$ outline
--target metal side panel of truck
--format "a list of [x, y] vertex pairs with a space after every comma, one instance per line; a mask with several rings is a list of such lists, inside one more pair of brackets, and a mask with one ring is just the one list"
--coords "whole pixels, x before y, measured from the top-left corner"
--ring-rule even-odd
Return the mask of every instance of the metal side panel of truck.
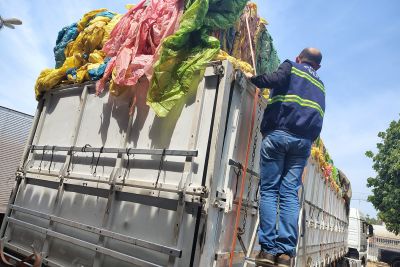
[[19, 166], [24, 147], [25, 147], [26, 143], [33, 120], [33, 116], [0, 106], [0, 184], [0, 214], [2, 215], [5, 213], [8, 202], [15, 180], [15, 173]]
[[130, 112], [131, 97], [128, 93], [118, 98], [104, 94], [96, 97], [94, 84], [64, 86], [46, 93], [39, 103], [30, 137], [30, 143], [25, 149], [22, 169], [17, 174], [15, 187], [8, 206], [7, 215], [1, 228], [1, 244], [7, 253], [21, 258], [32, 254], [34, 250], [41, 253], [41, 264], [52, 266], [226, 266], [229, 258], [234, 229], [236, 212], [242, 176], [239, 172], [240, 164], [244, 164], [249, 140], [251, 149], [250, 154], [255, 153], [249, 165], [245, 185], [241, 227], [246, 216], [245, 232], [236, 244], [234, 258], [235, 266], [243, 265], [244, 255], [241, 244], [248, 248], [257, 221], [258, 155], [261, 137], [258, 129], [254, 129], [253, 136], [249, 137], [254, 106], [258, 120], [267, 103], [264, 98], [254, 105], [255, 89], [240, 73], [234, 71], [230, 63], [226, 61], [212, 63], [207, 68], [198, 89], [191, 92], [176, 106], [166, 118], [160, 118], [145, 104], [147, 91], [143, 83], [136, 90], [136, 104], [134, 112]]
[[[347, 252], [347, 243], [349, 212], [348, 204], [345, 201], [324, 177], [320, 169], [319, 165], [314, 159], [310, 158], [304, 172], [303, 178], [304, 190], [304, 200], [299, 221], [300, 229], [300, 236], [296, 261], [296, 266], [301, 267], [305, 266], [309, 267], [314, 266], [327, 266], [336, 262], [340, 266], [345, 263], [344, 257]], [[348, 179], [342, 176], [342, 179]]]
[[[41, 253], [41, 263], [50, 266], [189, 266], [209, 267], [228, 266], [233, 236], [240, 189], [243, 176], [239, 170], [245, 161], [248, 144], [250, 139], [250, 160], [245, 180], [240, 225], [244, 232], [237, 241], [233, 256], [234, 266], [243, 266], [246, 252], [255, 241], [258, 209], [258, 167], [261, 138], [258, 126], [267, 102], [262, 98], [254, 104], [255, 88], [239, 72], [235, 72], [229, 62], [210, 63], [198, 88], [187, 95], [166, 118], [158, 118], [145, 102], [147, 92], [146, 83], [139, 85], [136, 91], [136, 108], [130, 113], [131, 94], [116, 98], [105, 93], [96, 97], [93, 84], [65, 86], [46, 93], [39, 103], [29, 140], [10, 200], [5, 220], [1, 228], [1, 244], [7, 254], [22, 258], [30, 255], [35, 251]], [[310, 159], [304, 175], [304, 201], [301, 235], [296, 266], [314, 266], [339, 260], [347, 251], [347, 217], [345, 201], [328, 185], [315, 161]], [[252, 125], [252, 112], [256, 107], [255, 126]], [[252, 258], [259, 248], [252, 250], [246, 254]], [[254, 130], [249, 139], [250, 127]]]

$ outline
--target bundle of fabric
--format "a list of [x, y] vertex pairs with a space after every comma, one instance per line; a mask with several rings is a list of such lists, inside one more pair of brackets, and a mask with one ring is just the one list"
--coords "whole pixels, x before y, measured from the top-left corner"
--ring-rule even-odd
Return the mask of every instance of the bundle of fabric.
[[344, 191], [342, 187], [341, 181], [339, 175], [339, 170], [335, 167], [334, 163], [326, 149], [321, 138], [318, 138], [314, 143], [312, 147], [311, 153], [312, 157], [316, 160], [322, 173], [326, 180], [331, 186], [333, 188], [340, 194]]
[[54, 48], [54, 54], [56, 63], [55, 68], [60, 68], [63, 64], [66, 58], [65, 59], [65, 54], [64, 52], [65, 48], [71, 41], [75, 40], [79, 33], [77, 23], [73, 23], [72, 25], [64, 27], [58, 34], [57, 40], [56, 41], [56, 45]]
[[[223, 52], [222, 53], [227, 54], [236, 59], [236, 62], [231, 62], [238, 68], [247, 72], [254, 72], [253, 68], [249, 69], [253, 64], [253, 59], [256, 66], [256, 74], [270, 73], [276, 70], [280, 63], [277, 53], [274, 47], [272, 38], [266, 29], [267, 22], [258, 16], [257, 7], [255, 3], [248, 3], [244, 11], [240, 18], [232, 28], [216, 31], [212, 34], [219, 39], [221, 44], [221, 49], [227, 53]], [[249, 30], [251, 34], [251, 41], [249, 38]], [[254, 54], [254, 60], [252, 57], [251, 50]], [[232, 61], [228, 56], [227, 59]], [[252, 50], [248, 49], [252, 46]], [[224, 57], [222, 54], [220, 58]]]
[[56, 69], [46, 69], [41, 72], [36, 82], [35, 89], [36, 98], [39, 99], [42, 93], [49, 90], [62, 83], [81, 83], [88, 80], [98, 80], [102, 75], [105, 69], [107, 62], [105, 58], [105, 53], [101, 50], [105, 42], [109, 39], [110, 33], [119, 20], [121, 16], [105, 9], [99, 9], [86, 13], [79, 22], [64, 28], [59, 33], [54, 51], [56, 62]]
[[[161, 117], [167, 116], [170, 111], [189, 91], [197, 88], [208, 62], [217, 59], [228, 59], [238, 68], [252, 73], [252, 59], [248, 48], [250, 44], [246, 23], [248, 19], [251, 33], [256, 33], [251, 42], [256, 55], [257, 72], [274, 71], [279, 63], [271, 38], [266, 29], [266, 22], [258, 17], [255, 4], [247, 4], [247, 0], [141, 0], [139, 4], [130, 7], [129, 11], [122, 17], [104, 9], [95, 10], [88, 13], [77, 23], [64, 28], [60, 31], [54, 51], [56, 60], [56, 69], [43, 70], [38, 79], [35, 88], [37, 99], [44, 92], [61, 83], [80, 83], [87, 80], [98, 81], [96, 87], [98, 95], [105, 89], [105, 84], [110, 80], [110, 94], [119, 95], [128, 89], [134, 90], [145, 86], [134, 87], [143, 76], [149, 84], [147, 94], [147, 104]], [[221, 44], [224, 51], [220, 51]]]
[[172, 34], [176, 29], [179, 23], [179, 18], [183, 10], [183, 2], [179, 0], [149, 1], [143, 0], [137, 5], [132, 7], [121, 19], [111, 33], [111, 37], [103, 47], [103, 51], [110, 60], [103, 77], [97, 84], [97, 93], [101, 93], [105, 89], [105, 84], [111, 77], [110, 88], [110, 92], [115, 95], [119, 95], [128, 88], [134, 88], [140, 78], [144, 75], [150, 82], [153, 71], [153, 66], [157, 59], [160, 46], [164, 38]]
[[216, 29], [226, 29], [232, 26], [240, 16], [248, 0], [185, 0], [185, 11], [180, 22], [180, 26], [174, 34], [165, 39], [162, 45], [159, 59], [154, 66], [154, 72], [147, 98], [147, 103], [151, 106], [158, 116], [163, 117], [167, 116], [169, 112], [176, 104], [188, 91], [197, 88], [207, 63], [212, 60], [218, 55], [220, 48], [220, 42], [215, 38], [209, 34]]

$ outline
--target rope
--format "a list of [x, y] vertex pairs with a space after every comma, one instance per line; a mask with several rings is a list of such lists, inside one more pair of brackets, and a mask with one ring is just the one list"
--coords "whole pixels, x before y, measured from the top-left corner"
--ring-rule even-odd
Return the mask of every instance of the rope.
[[[248, 140], [247, 147], [245, 164], [243, 167], [243, 174], [241, 184], [239, 200], [238, 206], [236, 212], [235, 224], [233, 238], [230, 252], [229, 267], [232, 267], [233, 263], [234, 250], [235, 250], [239, 223], [240, 223], [240, 213], [242, 206], [244, 189], [245, 187], [245, 181], [247, 172], [249, 156], [250, 156], [251, 144], [255, 119], [256, 112], [257, 108], [259, 90], [257, 87], [255, 94], [254, 93], [253, 109], [251, 118], [251, 122], [248, 135]], [[246, 17], [246, 21], [248, 36], [249, 39], [254, 71], [256, 71], [254, 52], [253, 50], [249, 24], [248, 21], [248, 14], [244, 17]]]
[[253, 44], [250, 31], [249, 23], [248, 21], [249, 17], [248, 12], [245, 17], [246, 19], [246, 24], [248, 36], [249, 41], [250, 45], [251, 56], [253, 68], [254, 68], [254, 72], [256, 73], [256, 68], [255, 57], [253, 49]]

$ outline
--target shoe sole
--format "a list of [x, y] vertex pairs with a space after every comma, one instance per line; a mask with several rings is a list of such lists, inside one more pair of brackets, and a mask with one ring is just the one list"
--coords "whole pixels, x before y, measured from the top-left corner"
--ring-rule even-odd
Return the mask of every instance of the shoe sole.
[[277, 265], [268, 263], [256, 263], [256, 266], [259, 267], [277, 267]]
[[264, 262], [258, 261], [256, 260], [255, 262], [256, 266], [265, 267], [275, 267], [278, 265], [275, 265], [275, 263], [271, 261], [272, 262]]
[[289, 264], [278, 263], [274, 266], [279, 267], [290, 267], [291, 266], [290, 262]]

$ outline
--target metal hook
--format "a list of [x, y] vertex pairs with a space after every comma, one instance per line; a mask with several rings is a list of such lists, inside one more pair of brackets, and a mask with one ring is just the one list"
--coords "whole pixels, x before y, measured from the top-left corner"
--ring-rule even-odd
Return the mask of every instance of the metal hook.
[[125, 167], [125, 170], [123, 178], [123, 182], [125, 183], [126, 176], [127, 176], [130, 171], [130, 155], [134, 155], [130, 153], [131, 148], [127, 148], [126, 150], [127, 158], [127, 163]]
[[[87, 144], [83, 147], [82, 147], [81, 151], [85, 153], [87, 152], [86, 149], [91, 147], [91, 145]], [[93, 168], [93, 163], [94, 159], [95, 155], [94, 157], [94, 152], [92, 152], [92, 156], [90, 165], [91, 171]]]
[[52, 147], [51, 158], [48, 170], [50, 174], [51, 168], [51, 167], [53, 160], [55, 147], [54, 144]]
[[[100, 157], [103, 152], [104, 148], [104, 147], [103, 145], [100, 149], [99, 154], [97, 158], [96, 164], [93, 174], [93, 176], [96, 176], [97, 170], [98, 165]], [[94, 156], [94, 153], [93, 154]]]
[[74, 146], [71, 146], [68, 152], [68, 153], [71, 157], [68, 164], [67, 169], [67, 175], [70, 175], [71, 172], [70, 167], [72, 164], [74, 155], [73, 150], [74, 150]]
[[164, 162], [165, 155], [166, 149], [164, 148], [162, 152], [162, 155], [161, 155], [159, 167], [157, 179], [155, 184], [155, 188], [157, 188], [159, 180], [163, 166]]
[[44, 157], [46, 145], [44, 147], [43, 145], [41, 160], [38, 168], [39, 172], [41, 172], [42, 164]]

